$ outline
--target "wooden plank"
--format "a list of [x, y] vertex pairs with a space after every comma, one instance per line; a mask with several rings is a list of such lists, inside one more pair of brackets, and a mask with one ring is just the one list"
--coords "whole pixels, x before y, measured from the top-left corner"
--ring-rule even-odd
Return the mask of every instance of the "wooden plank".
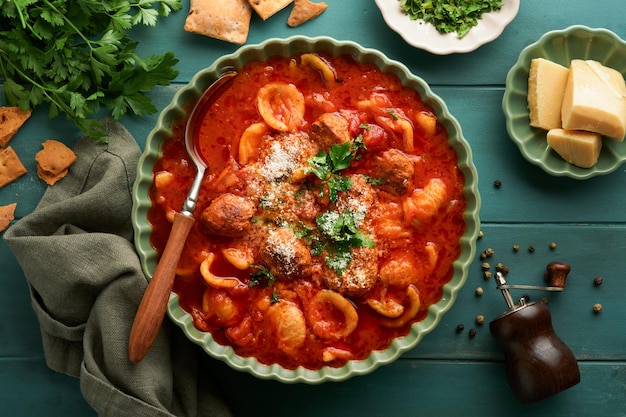
[[[364, 46], [381, 50], [391, 58], [401, 61], [432, 85], [484, 85], [503, 84], [506, 74], [524, 47], [538, 40], [546, 31], [562, 29], [574, 24], [608, 28], [623, 37], [626, 33], [618, 12], [623, 8], [622, 0], [605, 0], [591, 4], [588, 0], [574, 0], [550, 4], [537, 0], [522, 0], [518, 14], [514, 21], [505, 28], [503, 35], [497, 39], [468, 54], [435, 55], [412, 47], [386, 25], [373, 0], [368, 1], [358, 0], [345, 5], [330, 5], [329, 9], [314, 21], [294, 29], [287, 26], [286, 21], [290, 8], [285, 9], [266, 21], [253, 17], [247, 45], [259, 43], [271, 37], [284, 38], [295, 35], [316, 36], [328, 36], [341, 40], [355, 41]], [[144, 55], [160, 53], [171, 49], [181, 61], [178, 82], [187, 82], [200, 69], [208, 67], [220, 56], [235, 52], [240, 46], [198, 35], [187, 33], [182, 30], [188, 10], [188, 3], [184, 3], [184, 9], [160, 21], [157, 29], [140, 27], [133, 31], [134, 36], [141, 41], [138, 52]]]
[[[503, 262], [511, 268], [510, 283], [537, 284], [547, 263], [562, 259], [573, 265], [566, 291], [560, 294], [532, 293], [534, 300], [546, 296], [557, 334], [571, 347], [580, 363], [583, 381], [571, 390], [536, 405], [520, 408], [505, 384], [501, 351], [483, 325], [472, 340], [466, 334], [477, 314], [485, 315], [488, 322], [504, 310], [504, 302], [490, 281], [482, 279], [479, 259], [473, 263], [468, 281], [455, 306], [424, 341], [393, 364], [381, 368], [370, 375], [317, 386], [280, 384], [230, 370], [226, 365], [209, 359], [209, 374], [221, 383], [238, 416], [320, 416], [409, 416], [422, 415], [529, 416], [625, 415], [626, 391], [626, 335], [623, 331], [623, 296], [626, 286], [623, 276], [624, 199], [621, 192], [626, 171], [621, 169], [610, 175], [583, 181], [548, 176], [539, 168], [526, 162], [506, 134], [501, 107], [504, 79], [523, 47], [537, 40], [544, 32], [577, 24], [609, 28], [626, 37], [621, 0], [550, 2], [523, 0], [517, 17], [499, 39], [470, 54], [436, 56], [410, 47], [384, 23], [373, 1], [352, 0], [321, 15], [316, 22], [294, 30], [285, 26], [288, 8], [265, 22], [253, 18], [249, 43], [297, 34], [350, 39], [385, 52], [391, 58], [404, 62], [414, 73], [424, 78], [443, 99], [459, 120], [472, 147], [480, 178], [479, 188], [484, 203], [481, 212], [485, 237], [478, 244], [479, 252], [491, 246], [497, 252], [490, 263]], [[25, 416], [96, 415], [81, 397], [77, 380], [50, 371], [43, 361], [37, 323], [32, 311], [24, 276], [4, 242], [0, 242], [0, 265], [2, 284], [0, 295], [0, 401], [6, 414]], [[210, 65], [219, 57], [240, 47], [182, 31], [182, 25], [188, 11], [184, 9], [159, 22], [158, 28], [136, 28], [142, 55], [173, 50], [180, 60], [180, 75], [173, 87], [157, 88], [151, 96], [160, 110], [168, 104], [176, 88], [186, 84], [197, 71]], [[32, 212], [46, 187], [35, 175], [34, 156], [43, 140], [54, 137], [72, 146], [81, 134], [62, 117], [48, 121], [45, 108], [40, 108], [12, 143], [30, 171], [27, 176], [0, 190], [0, 204], [18, 201], [18, 218]], [[141, 118], [124, 118], [124, 123], [142, 147], [158, 115]], [[604, 305], [603, 313], [594, 316], [590, 307], [598, 301]], [[596, 275], [604, 276], [603, 286], [595, 288], [591, 282]], [[480, 284], [486, 293], [478, 299], [473, 292]], [[463, 323], [467, 331], [457, 335], [456, 324]], [[547, 248], [550, 240], [559, 244], [554, 252]], [[504, 184], [497, 190], [492, 185], [497, 178]], [[522, 247], [517, 254], [510, 249], [516, 243]], [[531, 255], [526, 248], [532, 244], [537, 249]]]
[[[464, 134], [472, 149], [474, 161], [479, 173], [479, 189], [482, 199], [481, 219], [486, 222], [523, 223], [586, 223], [597, 222], [624, 223], [622, 194], [618, 192], [626, 179], [626, 170], [618, 170], [614, 173], [583, 181], [549, 175], [540, 168], [527, 162], [506, 133], [504, 117], [501, 110], [502, 89], [490, 87], [467, 88], [461, 95], [455, 87], [437, 87], [433, 90], [446, 102], [452, 115], [458, 119]], [[81, 134], [65, 121], [57, 119], [49, 120], [44, 108], [38, 110], [11, 143], [29, 170], [28, 174], [0, 190], [0, 205], [14, 202], [18, 203], [16, 214], [18, 218], [32, 211], [46, 187], [44, 183], [37, 178], [34, 157], [45, 138], [56, 138], [71, 146]], [[126, 117], [123, 122], [140, 146], [144, 146], [146, 138], [155, 125], [158, 114], [145, 117]], [[151, 96], [159, 111], [168, 105], [180, 85], [156, 88]], [[496, 179], [502, 182], [501, 188], [495, 188], [493, 184]], [[480, 103], [480, 111], [474, 111], [476, 103]]]
[[[39, 326], [31, 306], [28, 286], [21, 269], [4, 241], [0, 239], [0, 279], [2, 283], [2, 289], [0, 293], [0, 359], [7, 357], [43, 357]], [[0, 376], [0, 384], [2, 379]]]
[[[444, 317], [438, 327], [415, 348], [403, 356], [409, 358], [436, 358], [494, 360], [502, 357], [501, 351], [490, 335], [488, 324], [506, 310], [506, 303], [495, 287], [494, 279], [485, 280], [481, 268], [482, 262], [489, 262], [494, 273], [496, 263], [500, 262], [511, 269], [507, 277], [509, 284], [530, 285], [545, 285], [543, 277], [547, 264], [554, 261], [561, 261], [569, 263], [572, 269], [568, 277], [566, 288], [561, 294], [541, 291], [510, 290], [516, 301], [526, 293], [535, 301], [546, 299], [551, 313], [553, 326], [556, 333], [572, 350], [579, 360], [626, 360], [626, 336], [620, 324], [623, 313], [623, 296], [626, 292], [626, 282], [624, 278], [623, 263], [613, 261], [621, 258], [626, 248], [623, 238], [626, 231], [623, 226], [559, 225], [538, 224], [520, 226], [488, 223], [481, 226], [485, 236], [477, 243], [478, 254], [489, 248], [494, 249], [494, 256], [486, 260], [476, 259], [470, 269], [470, 274], [453, 307]], [[483, 314], [487, 322], [482, 326], [476, 325], [475, 317]], [[602, 303], [603, 309], [600, 314], [594, 314], [592, 310], [595, 303]], [[602, 285], [595, 287], [593, 281], [596, 276], [604, 277]], [[468, 330], [473, 327], [477, 329], [477, 336], [469, 339]], [[465, 330], [460, 334], [455, 333], [457, 324], [464, 324]], [[480, 298], [475, 295], [476, 287], [483, 287], [484, 293]], [[548, 247], [553, 240], [558, 245], [553, 251]], [[514, 252], [512, 248], [516, 244], [520, 244], [520, 251]], [[536, 250], [531, 254], [527, 248], [532, 245]]]
[[[588, 410], [615, 410], [618, 416], [625, 400], [626, 362], [580, 362], [581, 383], [555, 396], [538, 403], [522, 407], [511, 393], [506, 381], [503, 363], [451, 361], [416, 361], [403, 359], [375, 371], [371, 374], [353, 378], [345, 382], [316, 385], [296, 384], [292, 385], [257, 379], [247, 374], [232, 370], [222, 363], [207, 359], [206, 377], [218, 380], [223, 389], [225, 397], [238, 417], [255, 416], [297, 416], [308, 417], [357, 415], [361, 417], [433, 415], [500, 417], [504, 415], [515, 417], [537, 416], [564, 417], [578, 416], [582, 406]], [[0, 397], [4, 412], [18, 416], [96, 416], [94, 412], [80, 395], [79, 380], [48, 370], [42, 360], [3, 360], [0, 364], [0, 380], [12, 382], [3, 384]]]
[[[510, 267], [509, 281], [514, 284], [543, 285], [543, 273], [547, 264], [556, 260], [564, 261], [573, 266], [564, 293], [511, 291], [517, 299], [527, 292], [535, 300], [547, 299], [556, 332], [570, 347], [580, 360], [626, 360], [626, 333], [614, 331], [622, 316], [623, 295], [626, 291], [621, 264], [605, 260], [619, 258], [626, 248], [622, 238], [626, 232], [625, 227], [611, 227], [531, 225], [524, 226], [484, 224], [485, 237], [478, 242], [478, 254], [488, 248], [494, 249], [496, 255], [488, 260], [494, 270], [497, 261]], [[505, 310], [506, 306], [492, 279], [487, 281], [482, 277], [481, 259], [476, 259], [471, 268], [469, 277], [454, 306], [443, 318], [439, 326], [414, 349], [404, 355], [408, 358], [427, 358], [497, 360], [501, 358], [501, 350], [492, 339], [486, 325], [478, 326], [474, 323], [476, 315], [485, 315], [487, 324]], [[2, 269], [7, 272], [3, 279], [11, 290], [0, 292], [0, 312], [3, 318], [2, 330], [10, 337], [0, 338], [0, 357], [7, 356], [27, 357], [41, 354], [39, 331], [30, 303], [25, 278], [4, 242], [0, 242], [0, 255]], [[596, 302], [603, 305], [602, 314], [593, 314], [592, 307]], [[594, 287], [593, 280], [598, 275], [605, 279], [600, 287]], [[466, 335], [471, 326], [477, 329], [476, 337], [471, 339]], [[553, 237], [558, 247], [554, 250], [549, 249], [550, 240], [546, 236]], [[483, 297], [477, 297], [474, 290], [479, 286], [484, 289]], [[456, 324], [463, 324], [466, 330], [460, 334], [456, 333]], [[521, 248], [516, 254], [512, 249], [513, 244], [519, 244]], [[531, 254], [527, 249], [531, 244], [537, 249]]]
[[[370, 374], [339, 383], [328, 383], [320, 385], [286, 385], [271, 381], [262, 381], [245, 374], [226, 370], [218, 371], [225, 394], [238, 417], [269, 415], [276, 417], [297, 415], [303, 417], [327, 417], [342, 416], [379, 417], [384, 415], [393, 417], [436, 416], [524, 417], [531, 416], [567, 417], [583, 415], [620, 415], [619, 409], [624, 411], [626, 370], [625, 363], [581, 363], [581, 383], [555, 396], [534, 404], [522, 406], [512, 394], [506, 381], [503, 363], [424, 361], [401, 360], [379, 369]], [[588, 410], [590, 414], [580, 414], [581, 409]], [[591, 410], [595, 410], [600, 414], [593, 414]]]
[[53, 372], [47, 368], [43, 359], [8, 359], [2, 358], [0, 362], [0, 403], [2, 407], [1, 415], [10, 416], [33, 417], [45, 416], [50, 417], [65, 417], [69, 416], [84, 417], [97, 415], [80, 394], [79, 380], [65, 375]]

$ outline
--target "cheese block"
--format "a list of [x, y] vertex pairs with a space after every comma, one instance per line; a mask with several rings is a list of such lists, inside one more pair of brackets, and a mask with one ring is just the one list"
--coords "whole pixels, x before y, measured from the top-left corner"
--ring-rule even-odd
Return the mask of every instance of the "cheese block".
[[622, 75], [617, 71], [592, 60], [572, 60], [563, 99], [561, 113], [563, 129], [584, 130], [595, 132], [618, 141], [623, 141], [626, 134], [626, 84]]
[[527, 99], [531, 126], [548, 130], [561, 127], [561, 104], [569, 72], [568, 68], [543, 58], [536, 58], [531, 61], [529, 73]]
[[600, 134], [592, 132], [560, 129], [553, 129], [547, 132], [547, 143], [553, 149], [566, 161], [581, 168], [591, 168], [596, 164], [602, 147], [602, 139]]

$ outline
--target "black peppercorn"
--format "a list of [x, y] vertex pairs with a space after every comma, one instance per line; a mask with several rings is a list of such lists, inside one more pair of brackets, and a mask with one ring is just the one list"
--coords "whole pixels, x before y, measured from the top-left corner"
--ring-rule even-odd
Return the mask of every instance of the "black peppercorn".
[[456, 327], [456, 331], [457, 333], [461, 333], [464, 329], [464, 325], [462, 324], [458, 324]]
[[599, 277], [595, 277], [593, 282], [594, 282], [595, 287], [596, 286], [598, 286], [602, 285], [603, 280], [602, 277], [598, 276]]
[[499, 180], [495, 180], [494, 183], [494, 187], [496, 188], [500, 188], [502, 186], [502, 182]]
[[469, 337], [471, 338], [475, 337], [477, 332], [475, 328], [471, 328], [469, 331]]

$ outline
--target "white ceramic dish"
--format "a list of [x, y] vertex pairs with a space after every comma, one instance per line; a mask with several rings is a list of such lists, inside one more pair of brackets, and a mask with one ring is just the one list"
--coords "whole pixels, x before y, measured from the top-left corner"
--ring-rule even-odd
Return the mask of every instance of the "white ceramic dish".
[[375, 0], [376, 4], [380, 10], [385, 21], [389, 27], [400, 35], [408, 44], [435, 54], [444, 55], [455, 53], [465, 53], [473, 51], [483, 45], [496, 39], [510, 22], [514, 19], [518, 12], [521, 0], [503, 0], [503, 7], [497, 12], [483, 14], [477, 25], [470, 30], [468, 34], [461, 39], [458, 38], [456, 33], [440, 34], [432, 24], [417, 20], [411, 20], [400, 7], [400, 0]]

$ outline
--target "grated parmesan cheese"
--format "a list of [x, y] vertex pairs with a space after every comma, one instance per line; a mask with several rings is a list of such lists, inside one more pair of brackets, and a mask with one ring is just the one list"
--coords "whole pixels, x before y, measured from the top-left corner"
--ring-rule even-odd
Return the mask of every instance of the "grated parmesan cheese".
[[259, 170], [262, 176], [268, 181], [274, 181], [291, 174], [297, 169], [300, 164], [299, 159], [302, 150], [297, 140], [289, 140], [294, 138], [289, 137], [283, 142], [275, 141], [271, 144], [269, 152], [264, 161], [263, 165]]
[[281, 234], [274, 230], [270, 230], [266, 244], [268, 245], [268, 249], [275, 255], [275, 259], [280, 262], [284, 272], [288, 275], [294, 273], [296, 270], [295, 258], [296, 254], [295, 248], [285, 239], [281, 238]]
[[318, 226], [323, 233], [329, 236], [334, 235], [334, 227], [340, 216], [340, 213], [336, 211], [327, 211], [322, 214], [323, 222], [318, 222]]

